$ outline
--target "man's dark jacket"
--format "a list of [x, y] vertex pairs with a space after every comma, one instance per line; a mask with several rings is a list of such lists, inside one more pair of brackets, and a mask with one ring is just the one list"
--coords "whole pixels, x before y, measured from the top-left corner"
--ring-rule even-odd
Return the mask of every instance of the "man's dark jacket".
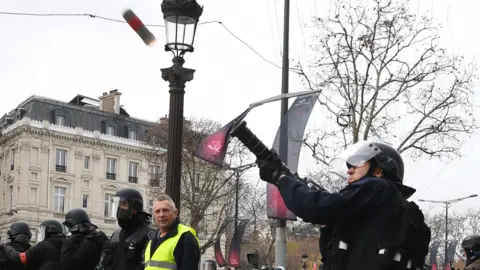
[[66, 239], [63, 244], [61, 254], [62, 270], [93, 270], [100, 260], [101, 252], [104, 244], [108, 241], [108, 237], [101, 231], [94, 231], [86, 235], [72, 235], [71, 239]]

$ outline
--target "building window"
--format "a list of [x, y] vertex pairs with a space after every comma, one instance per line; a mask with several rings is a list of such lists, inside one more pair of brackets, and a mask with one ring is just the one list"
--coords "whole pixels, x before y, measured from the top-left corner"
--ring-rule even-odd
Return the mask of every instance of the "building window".
[[13, 149], [11, 149], [10, 154], [10, 170], [14, 170], [15, 156], [15, 150]]
[[65, 202], [66, 188], [62, 187], [56, 187], [54, 188], [53, 201], [53, 210], [54, 212], [63, 213], [65, 212]]
[[12, 185], [10, 186], [9, 187], [8, 195], [9, 197], [9, 201], [8, 205], [9, 209], [12, 209], [13, 207], [13, 201], [14, 203], [13, 196], [13, 185]]
[[67, 125], [66, 124], [66, 116], [62, 115], [56, 115], [55, 120], [55, 124], [63, 126]]
[[31, 162], [38, 163], [39, 149], [38, 147], [32, 147], [31, 152]]
[[151, 199], [149, 200], [148, 209], [149, 213], [153, 215], [153, 199]]
[[135, 130], [129, 130], [128, 133], [128, 138], [133, 140], [137, 140], [137, 131]]
[[156, 187], [160, 186], [159, 185], [160, 179], [160, 166], [156, 165], [151, 165], [150, 168], [150, 185]]
[[107, 179], [116, 180], [116, 166], [117, 160], [112, 158], [107, 158], [107, 168], [106, 177]]
[[89, 170], [90, 168], [90, 157], [88, 156], [84, 156], [84, 168], [85, 170]]
[[83, 195], [82, 206], [84, 208], [88, 208], [88, 205], [89, 195]]
[[112, 208], [113, 204], [114, 194], [111, 194], [105, 193], [104, 208], [104, 217], [107, 218], [113, 218]]
[[138, 183], [138, 163], [134, 162], [129, 162], [129, 182], [132, 183]]
[[38, 195], [37, 197], [38, 192], [37, 188], [30, 188], [29, 201], [31, 203], [37, 203], [37, 201]]
[[65, 150], [57, 149], [56, 152], [56, 171], [61, 172], [66, 172], [67, 164], [67, 151]]
[[113, 135], [111, 136], [115, 135], [115, 126], [111, 125], [107, 125], [106, 128], [106, 134], [109, 135]]

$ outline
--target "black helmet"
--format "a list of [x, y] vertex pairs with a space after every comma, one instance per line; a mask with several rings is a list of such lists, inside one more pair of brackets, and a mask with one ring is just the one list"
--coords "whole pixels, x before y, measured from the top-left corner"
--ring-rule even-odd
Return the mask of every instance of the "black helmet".
[[372, 144], [380, 149], [380, 153], [375, 156], [374, 159], [379, 167], [394, 179], [389, 179], [403, 184], [404, 170], [404, 163], [402, 158], [400, 154], [397, 150], [390, 146], [386, 144], [378, 142], [373, 142]]
[[[44, 234], [42, 238], [47, 239], [53, 236], [65, 236], [65, 233], [63, 225], [58, 221], [56, 220], [44, 220], [40, 225], [41, 229], [43, 226]], [[38, 239], [41, 241], [44, 239]]]
[[7, 233], [9, 238], [12, 239], [16, 237], [18, 235], [25, 235], [29, 237], [27, 238], [31, 238], [32, 235], [31, 232], [29, 225], [27, 223], [19, 221], [15, 222], [16, 223], [11, 224], [10, 228]]
[[465, 250], [467, 258], [468, 259], [473, 256], [477, 253], [480, 253], [480, 235], [470, 235], [466, 237], [465, 237], [461, 244], [463, 250], [464, 249]]
[[69, 211], [67, 213], [65, 217], [65, 221], [63, 223], [69, 230], [72, 234], [78, 233], [82, 233], [91, 231], [91, 229], [96, 229], [97, 227], [91, 223], [91, 222], [88, 215], [84, 210], [80, 208], [76, 208]]
[[374, 166], [370, 166], [370, 170], [367, 172], [367, 176], [371, 176], [373, 173], [375, 168], [378, 167], [382, 169], [383, 173], [383, 177], [392, 181], [400, 184], [403, 182], [404, 168], [403, 160], [398, 151], [390, 146], [383, 143], [377, 142], [359, 141], [347, 149], [343, 153], [339, 155], [342, 158], [336, 158], [332, 160], [333, 166], [340, 165], [333, 162], [338, 160], [346, 162], [347, 168], [354, 167], [363, 166], [366, 162], [371, 161]]
[[123, 188], [116, 193], [114, 200], [115, 200], [114, 205], [116, 207], [117, 219], [128, 220], [138, 213], [143, 211], [143, 197], [139, 191], [135, 189], [131, 188]]

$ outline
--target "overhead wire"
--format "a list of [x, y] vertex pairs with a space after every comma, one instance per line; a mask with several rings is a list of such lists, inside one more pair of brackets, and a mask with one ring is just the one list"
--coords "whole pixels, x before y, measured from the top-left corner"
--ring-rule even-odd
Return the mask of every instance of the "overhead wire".
[[[273, 0], [275, 12], [277, 27], [277, 32], [279, 40], [279, 44], [282, 44], [282, 39], [280, 33], [280, 26], [278, 16], [278, 10], [276, 2], [276, 0]], [[280, 55], [283, 55], [283, 49], [280, 45]]]
[[[275, 45], [275, 38], [274, 31], [275, 33], [274, 27], [272, 21], [271, 11], [272, 9], [270, 5], [270, 0], [267, 0], [268, 18], [270, 30], [270, 35], [273, 49], [273, 53], [276, 57], [277, 55], [277, 49], [278, 49], [278, 53], [280, 53], [281, 48], [279, 48]], [[280, 42], [278, 45], [280, 46]]]
[[[99, 19], [112, 22], [118, 23], [127, 24], [127, 22], [123, 20], [117, 19], [112, 18], [89, 13], [36, 13], [14, 12], [10, 12], [0, 11], [0, 15], [25, 16], [48, 17], [87, 17], [95, 19]], [[198, 25], [204, 25], [209, 24], [216, 23], [222, 26], [230, 35], [250, 49], [250, 50], [264, 61], [269, 64], [282, 70], [281, 66], [269, 60], [262, 55], [249, 44], [243, 40], [230, 30], [222, 21], [216, 20], [211, 20], [213, 21], [199, 22]], [[150, 27], [165, 27], [165, 25], [157, 24], [144, 24], [145, 26]], [[289, 71], [294, 72], [298, 72], [299, 70], [295, 68], [289, 68]]]
[[449, 163], [444, 163], [442, 167], [434, 177], [430, 180], [430, 184], [428, 185], [426, 189], [423, 190], [418, 196], [419, 198], [424, 194], [432, 187], [434, 183], [438, 183], [438, 181], [435, 181], [438, 177], [449, 164], [451, 164], [451, 162]]

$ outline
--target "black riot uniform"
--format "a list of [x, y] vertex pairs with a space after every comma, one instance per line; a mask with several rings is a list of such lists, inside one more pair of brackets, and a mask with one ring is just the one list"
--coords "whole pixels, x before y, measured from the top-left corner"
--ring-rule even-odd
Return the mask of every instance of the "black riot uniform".
[[64, 228], [61, 223], [55, 220], [45, 220], [40, 225], [40, 230], [43, 235], [39, 237], [40, 242], [34, 246], [33, 246], [24, 252], [20, 252], [8, 246], [4, 246], [4, 250], [7, 256], [11, 261], [23, 264], [30, 268], [41, 270], [57, 270], [62, 269], [61, 267], [60, 256], [62, 244], [65, 238]]
[[65, 240], [62, 247], [61, 256], [62, 268], [65, 270], [94, 270], [100, 259], [101, 252], [104, 244], [108, 241], [108, 237], [101, 231], [97, 231], [98, 226], [92, 224], [87, 213], [82, 209], [79, 208], [70, 210], [65, 216], [65, 220], [63, 224], [67, 227], [71, 234], [70, 238]]
[[[404, 164], [400, 154], [390, 146], [381, 143], [365, 142], [360, 142], [352, 147], [353, 151], [342, 159], [343, 174], [352, 168], [360, 168], [370, 163], [369, 171], [355, 181], [351, 180], [349, 185], [337, 193], [331, 193], [323, 189], [312, 191], [287, 169], [274, 152], [273, 161], [256, 160], [260, 168], [260, 175], [261, 179], [277, 185], [281, 195], [287, 207], [295, 214], [308, 222], [327, 225], [323, 228], [321, 237], [326, 237], [327, 241], [321, 241], [322, 257], [327, 258], [323, 269], [340, 270], [362, 270], [421, 269], [428, 251], [431, 234], [430, 229], [425, 224], [423, 214], [416, 204], [406, 200], [416, 191], [412, 188], [403, 185]], [[377, 172], [381, 169], [381, 178]]]
[[[19, 221], [12, 224], [9, 229], [7, 234], [10, 241], [4, 245], [11, 247], [19, 252], [23, 252], [27, 250], [31, 247], [30, 242], [31, 236], [32, 236], [30, 228], [28, 224], [24, 222]], [[3, 249], [0, 249], [0, 270], [18, 270], [25, 269], [24, 266], [18, 263], [15, 263], [7, 259]]]
[[99, 264], [96, 269], [99, 270], [137, 270], [144, 269], [143, 255], [148, 239], [148, 232], [153, 230], [148, 226], [151, 215], [143, 211], [143, 198], [140, 192], [131, 188], [125, 188], [118, 191], [115, 196], [113, 205], [117, 209], [111, 210], [116, 212], [116, 216], [118, 223], [121, 228], [115, 231], [109, 240], [104, 246]]
[[465, 238], [461, 243], [462, 249], [466, 258], [466, 261], [465, 266], [466, 264], [465, 270], [480, 270], [480, 235], [470, 235]]

